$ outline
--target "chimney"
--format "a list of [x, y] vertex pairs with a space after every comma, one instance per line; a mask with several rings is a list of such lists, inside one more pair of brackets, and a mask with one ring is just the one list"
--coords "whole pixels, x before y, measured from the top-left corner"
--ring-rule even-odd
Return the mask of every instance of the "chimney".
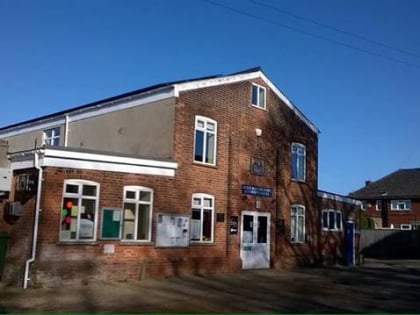
[[366, 180], [365, 183], [365, 187], [369, 185], [371, 182], [371, 180]]

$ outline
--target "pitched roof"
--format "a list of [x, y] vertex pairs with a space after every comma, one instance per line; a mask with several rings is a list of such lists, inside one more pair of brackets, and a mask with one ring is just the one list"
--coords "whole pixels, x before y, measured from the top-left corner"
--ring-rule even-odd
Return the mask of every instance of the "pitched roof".
[[416, 168], [414, 169], [401, 169], [389, 174], [384, 177], [369, 183], [364, 187], [349, 194], [350, 197], [358, 199], [372, 199], [385, 198], [389, 199], [394, 198], [420, 198], [420, 168]]
[[[233, 83], [253, 79], [258, 77], [263, 79], [279, 98], [310, 128], [316, 133], [320, 133], [318, 129], [284, 94], [281, 90], [276, 87], [265, 75], [260, 67], [255, 67], [238, 72], [226, 75], [216, 75], [196, 78], [169, 82], [157, 84], [115, 96], [68, 109], [32, 119], [2, 127], [0, 127], [0, 136], [11, 136], [26, 130], [29, 131], [36, 125], [45, 124], [44, 127], [63, 118], [63, 116], [77, 118], [76, 116], [86, 118], [86, 113], [98, 112], [102, 109], [101, 115], [105, 110], [110, 111], [120, 109], [129, 106], [134, 106], [139, 103], [132, 102], [126, 106], [123, 102], [128, 102], [135, 98], [143, 98], [155, 94], [161, 95], [161, 99], [173, 96], [177, 97], [179, 92], [220, 85]], [[160, 99], [158, 95], [154, 100]]]

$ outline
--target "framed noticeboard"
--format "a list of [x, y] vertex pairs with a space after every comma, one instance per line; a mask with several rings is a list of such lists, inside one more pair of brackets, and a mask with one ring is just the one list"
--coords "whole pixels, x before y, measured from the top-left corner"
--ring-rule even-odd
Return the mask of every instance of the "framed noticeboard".
[[117, 208], [102, 208], [102, 212], [101, 230], [100, 239], [120, 239], [121, 237], [122, 210]]
[[190, 232], [189, 234], [190, 222], [190, 217], [186, 215], [174, 214], [168, 214], [158, 213], [157, 216], [156, 240], [155, 245], [157, 247], [189, 247]]

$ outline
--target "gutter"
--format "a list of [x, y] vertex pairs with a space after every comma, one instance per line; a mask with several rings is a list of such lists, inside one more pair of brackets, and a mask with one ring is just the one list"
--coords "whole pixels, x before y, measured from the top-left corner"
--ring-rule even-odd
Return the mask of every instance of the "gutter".
[[29, 274], [30, 270], [30, 265], [35, 261], [38, 233], [39, 219], [39, 215], [41, 211], [40, 207], [40, 203], [42, 187], [43, 173], [43, 169], [39, 165], [39, 151], [34, 151], [34, 166], [38, 171], [38, 180], [37, 191], [36, 202], [35, 213], [33, 233], [32, 240], [32, 248], [31, 257], [26, 261], [25, 266], [25, 272], [24, 277], [23, 288], [26, 289], [28, 285], [28, 281], [30, 280]]

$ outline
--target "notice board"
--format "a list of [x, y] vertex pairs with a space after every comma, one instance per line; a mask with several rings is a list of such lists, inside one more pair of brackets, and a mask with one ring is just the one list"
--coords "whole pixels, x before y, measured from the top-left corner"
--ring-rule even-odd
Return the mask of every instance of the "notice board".
[[155, 247], [189, 247], [189, 237], [190, 217], [186, 215], [174, 214], [169, 214], [157, 213], [157, 229]]
[[109, 208], [103, 208], [102, 210], [101, 239], [119, 239], [121, 236], [121, 224], [122, 214], [121, 209]]

